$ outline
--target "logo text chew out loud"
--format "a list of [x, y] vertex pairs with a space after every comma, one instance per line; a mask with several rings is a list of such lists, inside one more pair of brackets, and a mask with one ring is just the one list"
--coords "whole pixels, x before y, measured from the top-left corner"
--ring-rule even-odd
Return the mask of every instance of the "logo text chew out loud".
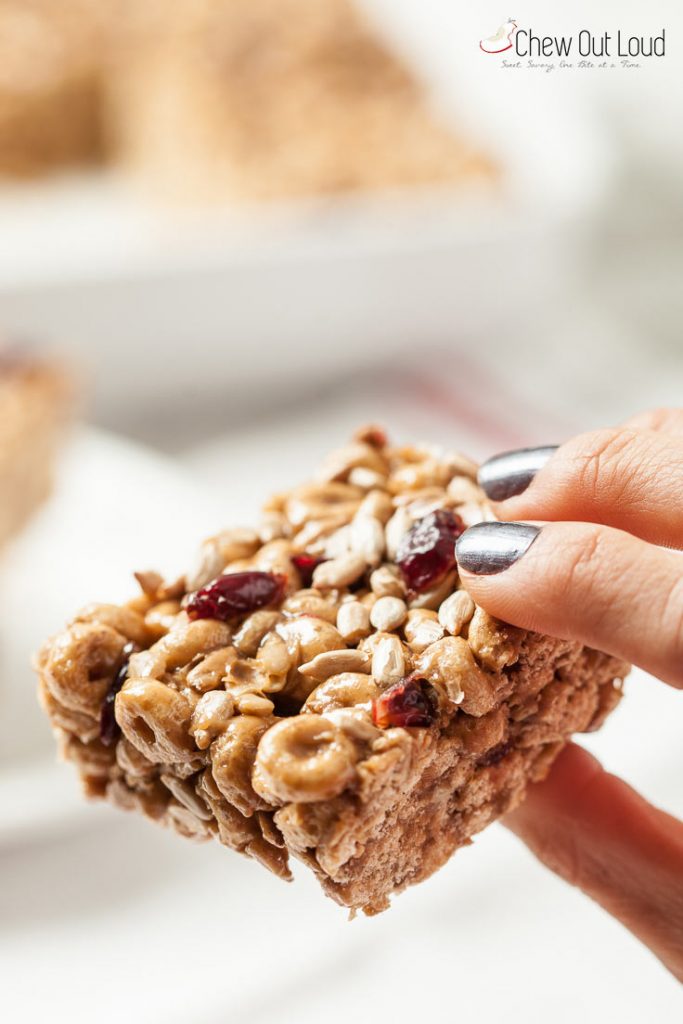
[[578, 56], [584, 58], [641, 57], [665, 57], [665, 29], [658, 35], [631, 35], [621, 30], [614, 33], [605, 32], [596, 34], [586, 29], [570, 36], [540, 35], [529, 29], [517, 28], [512, 40], [514, 52], [520, 57], [565, 57]]

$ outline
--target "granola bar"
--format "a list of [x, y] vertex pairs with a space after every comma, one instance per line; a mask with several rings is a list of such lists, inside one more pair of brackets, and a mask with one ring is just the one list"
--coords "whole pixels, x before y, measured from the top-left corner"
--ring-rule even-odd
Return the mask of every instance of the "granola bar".
[[32, 511], [48, 494], [51, 484], [54, 457], [62, 434], [68, 407], [69, 388], [64, 375], [54, 367], [23, 356], [17, 351], [4, 347], [0, 345], [0, 546], [21, 527]]
[[101, 134], [100, 113], [103, 16], [110, 0], [0, 0], [0, 173], [15, 176], [31, 175], [68, 165], [98, 161], [101, 156]]
[[108, 119], [113, 149], [124, 162], [160, 188], [180, 196], [266, 198], [324, 194], [373, 188], [491, 178], [494, 166], [433, 111], [423, 89], [397, 54], [390, 52], [351, 0], [180, 0], [171, 7], [162, 4], [154, 17], [154, 6], [124, 21], [108, 87]]
[[462, 456], [428, 447], [391, 447], [380, 429], [371, 426], [326, 459], [316, 479], [269, 500], [257, 529], [231, 529], [204, 542], [198, 564], [182, 579], [167, 584], [154, 572], [136, 574], [143, 592], [124, 606], [92, 604], [43, 647], [38, 659], [41, 695], [66, 757], [77, 764], [87, 794], [139, 812], [192, 838], [216, 840], [260, 861], [283, 878], [290, 878], [290, 854], [307, 864], [336, 902], [371, 915], [387, 907], [391, 895], [430, 875], [478, 831], [522, 800], [529, 781], [541, 779], [572, 732], [596, 729], [618, 701], [627, 666], [606, 654], [514, 628], [491, 618], [460, 585], [453, 542], [467, 526], [493, 515], [476, 481], [476, 466]]

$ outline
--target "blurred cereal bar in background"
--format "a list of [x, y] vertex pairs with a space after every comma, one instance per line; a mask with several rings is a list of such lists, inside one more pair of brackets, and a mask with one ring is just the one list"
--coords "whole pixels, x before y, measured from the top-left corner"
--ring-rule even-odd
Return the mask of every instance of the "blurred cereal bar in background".
[[0, 0], [0, 175], [23, 176], [80, 165], [123, 166], [171, 198], [283, 197], [492, 176], [493, 166], [436, 116], [424, 91], [398, 57], [389, 52], [350, 0], [176, 0], [172, 5], [153, 0]]
[[396, 56], [389, 52], [350, 0], [180, 0], [169, 9], [165, 4], [156, 10], [135, 4], [137, 14], [124, 19], [124, 30], [109, 87], [111, 143], [121, 160], [180, 193], [256, 198], [331, 193], [386, 186], [402, 186], [492, 175], [492, 166], [436, 117], [421, 86]]
[[55, 456], [67, 421], [72, 391], [66, 375], [61, 369], [22, 352], [18, 348], [4, 346], [0, 341], [0, 546], [21, 527], [35, 508], [49, 493]]
[[101, 91], [104, 15], [112, 0], [92, 0], [0, 0], [0, 173], [10, 176], [26, 176], [72, 165], [93, 163], [101, 159]]

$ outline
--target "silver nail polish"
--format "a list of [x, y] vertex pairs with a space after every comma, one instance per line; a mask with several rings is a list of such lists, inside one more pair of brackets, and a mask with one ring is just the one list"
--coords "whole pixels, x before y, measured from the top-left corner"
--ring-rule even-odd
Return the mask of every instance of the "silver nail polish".
[[477, 575], [492, 575], [505, 570], [517, 561], [529, 548], [540, 532], [540, 527], [525, 523], [495, 521], [478, 523], [466, 530], [456, 541], [456, 555], [458, 566]]
[[528, 487], [536, 474], [546, 463], [559, 446], [555, 445], [533, 448], [525, 448], [499, 454], [486, 461], [479, 469], [478, 480], [480, 485], [491, 500], [501, 501], [521, 493]]

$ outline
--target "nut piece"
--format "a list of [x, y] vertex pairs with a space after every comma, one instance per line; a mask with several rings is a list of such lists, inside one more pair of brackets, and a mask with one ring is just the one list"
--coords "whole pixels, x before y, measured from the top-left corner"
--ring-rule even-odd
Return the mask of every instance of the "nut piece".
[[518, 661], [520, 645], [525, 633], [514, 627], [502, 624], [478, 606], [474, 612], [468, 629], [468, 643], [474, 653], [486, 668], [497, 671]]
[[315, 568], [313, 575], [313, 587], [320, 589], [330, 589], [347, 586], [355, 582], [366, 571], [366, 563], [364, 558], [357, 554], [353, 553], [321, 563]]
[[370, 618], [368, 610], [361, 602], [353, 600], [342, 603], [338, 609], [336, 623], [337, 628], [344, 640], [350, 643], [357, 643], [370, 634]]
[[157, 640], [164, 636], [171, 629], [175, 626], [178, 614], [181, 612], [181, 606], [179, 601], [175, 600], [167, 600], [154, 605], [150, 608], [145, 617], [145, 624], [149, 635], [153, 640]]
[[466, 527], [469, 527], [483, 521], [490, 520], [494, 520], [495, 516], [487, 502], [468, 502], [458, 506], [458, 512]]
[[353, 552], [363, 558], [366, 564], [370, 566], [377, 566], [381, 561], [385, 547], [385, 541], [384, 526], [378, 518], [369, 515], [357, 513], [350, 526], [350, 547]]
[[223, 677], [227, 674], [229, 667], [236, 659], [236, 653], [233, 647], [225, 647], [212, 652], [204, 658], [188, 672], [186, 679], [188, 686], [201, 693], [217, 689], [221, 684]]
[[81, 609], [74, 619], [75, 622], [90, 622], [107, 626], [121, 634], [127, 640], [132, 641], [142, 646], [149, 642], [149, 637], [143, 617], [129, 608], [119, 606], [112, 604], [102, 604], [92, 603]]
[[239, 712], [244, 715], [254, 715], [258, 717], [270, 717], [274, 711], [274, 703], [262, 694], [247, 692], [237, 697], [236, 705]]
[[395, 635], [387, 634], [378, 639], [372, 657], [372, 676], [379, 687], [385, 688], [401, 679], [405, 674], [405, 659], [401, 642]]
[[370, 611], [370, 622], [377, 629], [384, 632], [390, 632], [400, 627], [406, 619], [407, 613], [407, 606], [401, 598], [389, 596], [379, 597]]
[[[253, 557], [250, 564], [244, 567], [262, 572], [268, 572], [289, 577], [293, 570], [291, 559], [293, 552], [293, 545], [289, 540], [279, 539], [270, 542], [260, 547]], [[229, 572], [236, 571], [232, 565]]]
[[371, 743], [381, 735], [381, 731], [372, 723], [369, 711], [361, 708], [350, 708], [338, 708], [327, 712], [325, 717], [345, 732], [351, 739], [364, 744]]
[[190, 733], [194, 738], [197, 747], [201, 750], [207, 749], [213, 740], [223, 732], [234, 713], [234, 701], [232, 696], [224, 690], [213, 690], [203, 695], [198, 702], [192, 714], [190, 729]]
[[351, 543], [350, 524], [345, 524], [328, 534], [324, 541], [321, 553], [324, 559], [328, 560], [340, 558], [349, 554], [351, 547]]
[[[348, 525], [348, 517], [335, 515], [309, 520], [297, 532], [293, 538], [293, 544], [297, 552], [305, 552], [315, 555], [321, 555], [327, 547], [330, 537]], [[333, 557], [331, 552], [326, 556]]]
[[277, 611], [269, 610], [258, 610], [247, 617], [233, 639], [233, 646], [244, 656], [253, 657], [266, 634], [282, 619], [282, 615]]
[[255, 659], [257, 668], [269, 677], [270, 682], [269, 691], [274, 692], [279, 688], [279, 684], [289, 671], [295, 660], [282, 637], [273, 631], [265, 637], [258, 651]]
[[453, 590], [457, 579], [457, 571], [450, 571], [442, 581], [431, 588], [416, 595], [410, 600], [410, 608], [436, 610], [446, 598]]
[[285, 643], [290, 653], [298, 663], [310, 662], [319, 654], [333, 650], [346, 650], [346, 644], [335, 626], [327, 621], [311, 615], [300, 615], [280, 623], [276, 627], [275, 632]]
[[405, 533], [407, 533], [413, 524], [413, 519], [405, 507], [399, 507], [387, 523], [385, 528], [386, 548], [389, 558], [395, 562], [399, 545]]
[[386, 475], [372, 470], [365, 467], [356, 467], [350, 471], [348, 478], [349, 483], [364, 490], [370, 490], [384, 485], [386, 481]]
[[261, 542], [257, 533], [251, 529], [235, 528], [221, 533], [206, 540], [202, 545], [197, 563], [187, 578], [187, 591], [197, 590], [219, 575], [228, 564], [234, 561], [251, 557], [257, 550]]
[[331, 799], [341, 793], [354, 781], [358, 756], [354, 742], [344, 731], [323, 716], [312, 714], [280, 721], [267, 732], [259, 744], [253, 776], [254, 789], [270, 803], [309, 802]]
[[406, 589], [397, 567], [389, 564], [378, 567], [370, 576], [370, 584], [372, 591], [377, 597], [390, 596], [402, 598], [405, 595]]
[[196, 752], [190, 733], [192, 708], [186, 697], [155, 679], [128, 679], [115, 699], [115, 717], [125, 737], [149, 760], [155, 763], [172, 763], [192, 760]]
[[387, 464], [385, 458], [375, 447], [361, 441], [357, 441], [329, 453], [323, 462], [318, 475], [322, 481], [336, 481], [349, 479], [352, 471], [357, 468], [363, 468], [372, 472], [375, 477], [384, 478], [387, 472]]
[[469, 477], [461, 475], [456, 475], [449, 483], [447, 489], [448, 496], [456, 506], [461, 504], [473, 502], [478, 503], [485, 501], [485, 496], [481, 488], [476, 485]]
[[301, 674], [322, 682], [332, 676], [345, 672], [359, 673], [370, 672], [370, 657], [366, 652], [356, 649], [341, 649], [322, 653], [310, 661], [300, 666], [299, 670]]
[[357, 510], [362, 494], [360, 489], [341, 482], [331, 482], [318, 484], [306, 484], [296, 488], [286, 497], [285, 512], [290, 523], [297, 528], [310, 520], [323, 519], [332, 515], [338, 515], [349, 522]]
[[444, 629], [438, 620], [435, 612], [425, 609], [411, 609], [408, 614], [404, 629], [406, 640], [411, 649], [416, 653], [420, 653], [432, 644], [444, 637]]
[[389, 486], [393, 493], [397, 494], [407, 490], [417, 491], [432, 487], [445, 485], [449, 476], [448, 471], [434, 458], [423, 457], [422, 461], [405, 464], [394, 471], [391, 476]]
[[383, 490], [372, 490], [364, 498], [359, 507], [357, 515], [373, 516], [385, 524], [393, 514], [394, 509], [391, 497]]
[[303, 589], [294, 593], [283, 602], [282, 610], [291, 615], [305, 614], [312, 615], [325, 620], [335, 625], [337, 612], [335, 605], [329, 596], [324, 597], [317, 591], [313, 589]]
[[263, 514], [261, 518], [261, 523], [259, 529], [259, 537], [262, 543], [268, 543], [273, 540], [285, 538], [289, 536], [290, 530], [289, 524], [283, 513], [275, 511], [271, 511]]
[[170, 773], [161, 773], [160, 780], [172, 794], [179, 803], [199, 819], [205, 821], [211, 821], [213, 816], [203, 799], [199, 796], [194, 788], [190, 783], [175, 776]]
[[473, 480], [477, 479], [478, 465], [461, 453], [457, 452], [447, 451], [441, 453], [441, 460], [448, 470], [451, 477], [456, 475], [468, 477]]
[[471, 619], [475, 609], [475, 603], [466, 590], [459, 590], [450, 595], [439, 607], [438, 616], [439, 621], [445, 630], [453, 635], [458, 635], [466, 623]]
[[[277, 625], [276, 632], [284, 641], [291, 657], [293, 666], [313, 661], [319, 654], [336, 650], [347, 650], [345, 642], [336, 628], [328, 622], [313, 616], [302, 615]], [[304, 701], [315, 685], [315, 681], [293, 669], [289, 672], [285, 689], [288, 695], [293, 699]]]

